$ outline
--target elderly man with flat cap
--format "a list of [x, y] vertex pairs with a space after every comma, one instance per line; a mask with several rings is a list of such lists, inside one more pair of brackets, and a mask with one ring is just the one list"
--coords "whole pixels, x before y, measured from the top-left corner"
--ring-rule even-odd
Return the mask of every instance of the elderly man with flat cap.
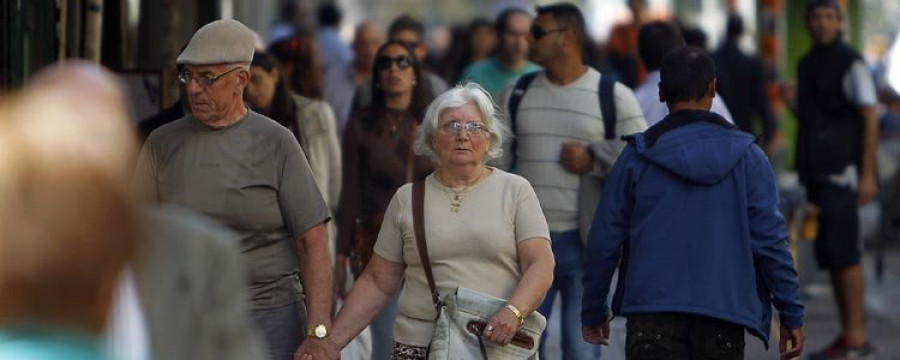
[[325, 224], [330, 218], [329, 212], [317, 187], [304, 153], [291, 133], [276, 122], [247, 108], [242, 99], [251, 76], [248, 70], [254, 51], [253, 32], [236, 20], [217, 20], [199, 29], [176, 61], [184, 68], [178, 77], [185, 86], [191, 114], [157, 129], [146, 141], [140, 155], [135, 181], [141, 195], [155, 202], [177, 204], [200, 212], [217, 220], [239, 234], [243, 263], [249, 274], [252, 316], [264, 337], [273, 360], [291, 360], [304, 337], [310, 337], [312, 352], [323, 351], [330, 326], [332, 279]]

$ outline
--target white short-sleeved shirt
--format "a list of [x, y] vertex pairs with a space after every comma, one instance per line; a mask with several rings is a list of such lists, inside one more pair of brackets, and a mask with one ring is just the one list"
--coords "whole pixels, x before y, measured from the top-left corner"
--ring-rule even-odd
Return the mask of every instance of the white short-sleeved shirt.
[[[522, 177], [493, 168], [493, 172], [461, 197], [461, 212], [455, 213], [450, 210], [450, 199], [453, 195], [431, 175], [426, 178], [424, 216], [424, 227], [429, 255], [437, 288], [442, 297], [452, 292], [459, 286], [504, 299], [512, 295], [521, 277], [517, 247], [520, 242], [536, 238], [549, 240], [549, 230], [538, 200], [529, 182]], [[399, 313], [393, 332], [395, 341], [412, 346], [427, 346], [431, 340], [436, 312], [416, 245], [412, 209], [412, 184], [406, 184], [397, 191], [387, 208], [381, 230], [374, 249], [375, 253], [388, 261], [405, 264], [404, 282], [399, 301]]]

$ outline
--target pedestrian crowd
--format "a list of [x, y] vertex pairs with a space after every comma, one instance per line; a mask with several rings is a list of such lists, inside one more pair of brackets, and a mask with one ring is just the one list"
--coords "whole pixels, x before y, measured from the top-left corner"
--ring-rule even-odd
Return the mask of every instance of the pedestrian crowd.
[[[280, 24], [263, 45], [256, 33], [235, 19], [216, 20], [199, 28], [175, 60], [182, 95], [175, 105], [141, 122], [133, 137], [121, 88], [107, 70], [74, 61], [42, 72], [19, 94], [0, 104], [0, 273], [0, 359], [505, 359], [547, 358], [547, 319], [558, 318], [563, 359], [600, 359], [611, 338], [610, 319], [627, 318], [627, 359], [743, 359], [746, 333], [776, 347], [784, 360], [804, 353], [804, 308], [771, 157], [783, 143], [770, 97], [767, 66], [738, 47], [744, 28], [740, 16], [730, 16], [724, 43], [712, 53], [689, 44], [690, 32], [671, 21], [641, 19], [614, 30], [606, 56], [598, 56], [579, 7], [566, 3], [505, 9], [493, 20], [479, 18], [453, 31], [453, 43], [442, 57], [428, 48], [424, 23], [409, 15], [398, 16], [385, 31], [373, 22], [359, 24], [349, 45], [339, 37], [340, 9], [330, 1], [319, 7], [319, 31]], [[831, 275], [842, 329], [828, 348], [811, 352], [811, 359], [863, 358], [876, 352], [865, 333], [858, 207], [873, 200], [882, 182], [893, 195], [900, 181], [878, 182], [875, 151], [879, 143], [879, 97], [890, 102], [880, 126], [896, 138], [898, 94], [878, 89], [860, 55], [842, 40], [843, 11], [836, 0], [809, 0], [804, 21], [814, 46], [798, 65], [797, 94], [783, 99], [798, 120], [796, 169], [810, 201], [819, 211], [815, 259]]]

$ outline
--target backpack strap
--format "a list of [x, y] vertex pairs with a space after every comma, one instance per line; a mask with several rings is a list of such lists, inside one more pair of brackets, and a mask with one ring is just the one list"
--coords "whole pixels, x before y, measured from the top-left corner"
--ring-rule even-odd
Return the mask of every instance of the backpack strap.
[[615, 139], [616, 137], [615, 129], [617, 120], [617, 113], [615, 105], [614, 88], [616, 81], [610, 76], [601, 76], [598, 93], [600, 104], [601, 112], [603, 119], [605, 131], [605, 139], [610, 140]]
[[539, 72], [535, 71], [522, 75], [517, 81], [512, 91], [508, 100], [508, 108], [509, 126], [511, 131], [514, 136], [511, 145], [512, 167], [515, 167], [517, 162], [517, 148], [518, 142], [516, 136], [516, 129], [518, 108], [529, 86], [534, 80]]

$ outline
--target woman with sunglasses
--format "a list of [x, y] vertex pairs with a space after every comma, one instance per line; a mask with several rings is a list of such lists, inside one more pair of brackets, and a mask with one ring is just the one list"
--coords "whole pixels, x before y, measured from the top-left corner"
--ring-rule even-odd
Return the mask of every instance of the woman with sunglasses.
[[[383, 215], [394, 192], [404, 183], [423, 178], [434, 170], [434, 165], [428, 157], [416, 156], [413, 152], [414, 137], [426, 107], [432, 96], [423, 77], [422, 66], [412, 50], [406, 44], [396, 41], [390, 41], [380, 47], [376, 53], [372, 79], [373, 104], [356, 112], [348, 123], [343, 137], [343, 156], [344, 178], [338, 216], [339, 233], [335, 280], [339, 297], [343, 295], [348, 263], [357, 277], [362, 272], [371, 256], [373, 247], [380, 228]], [[372, 324], [373, 344], [373, 359], [386, 359], [389, 355], [391, 343], [390, 331], [396, 316], [396, 300], [392, 306], [388, 306]]]
[[[506, 305], [495, 312], [484, 328], [483, 339], [508, 347], [522, 323], [541, 303], [552, 282], [554, 265], [548, 226], [535, 192], [528, 181], [523, 178], [486, 165], [487, 160], [502, 155], [502, 142], [510, 133], [489, 94], [476, 83], [458, 86], [441, 95], [428, 107], [415, 144], [416, 153], [429, 156], [438, 164], [438, 168], [424, 180], [423, 231], [437, 292], [442, 299], [460, 287], [507, 300]], [[333, 323], [332, 336], [326, 339], [333, 353], [346, 344], [399, 292], [400, 308], [393, 334], [394, 340], [392, 360], [424, 360], [434, 331], [437, 314], [420, 256], [413, 221], [412, 186], [408, 183], [398, 190], [389, 203], [371, 261], [350, 292], [344, 306]]]
[[[342, 178], [340, 149], [336, 133], [336, 120], [332, 109], [327, 103], [295, 93], [289, 86], [275, 57], [268, 53], [255, 52], [250, 68], [251, 78], [245, 93], [245, 98], [254, 111], [269, 117], [289, 129], [297, 139], [303, 149], [319, 188], [329, 209], [335, 209], [339, 199]], [[331, 244], [335, 243], [336, 227], [330, 221], [327, 227]]]

